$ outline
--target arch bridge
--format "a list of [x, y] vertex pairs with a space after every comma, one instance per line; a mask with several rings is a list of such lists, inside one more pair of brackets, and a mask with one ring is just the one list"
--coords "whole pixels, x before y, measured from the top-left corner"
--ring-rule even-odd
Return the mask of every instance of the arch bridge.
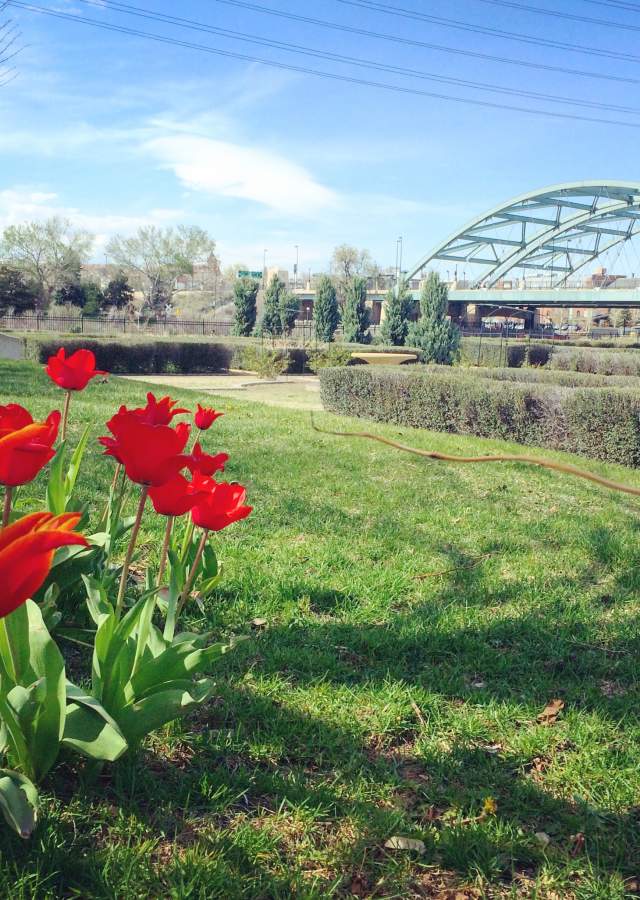
[[[497, 293], [488, 290], [501, 284], [507, 275], [515, 270], [521, 270], [526, 285], [526, 272], [548, 273], [554, 289], [563, 288], [573, 274], [616, 246], [628, 241], [640, 231], [640, 182], [614, 181], [583, 181], [559, 184], [515, 197], [475, 218], [435, 247], [405, 273], [407, 280], [419, 276], [431, 262], [438, 260], [454, 263], [457, 269], [468, 267], [477, 272], [463, 291], [456, 292], [457, 302], [495, 302]], [[529, 290], [518, 303], [515, 296], [507, 302], [505, 295], [520, 293], [500, 290], [500, 305], [552, 306], [551, 297], [543, 298], [544, 291]], [[555, 305], [604, 306], [603, 297], [560, 298], [555, 292]], [[632, 297], [619, 304], [640, 306], [640, 299]], [[487, 288], [487, 299], [471, 292]]]

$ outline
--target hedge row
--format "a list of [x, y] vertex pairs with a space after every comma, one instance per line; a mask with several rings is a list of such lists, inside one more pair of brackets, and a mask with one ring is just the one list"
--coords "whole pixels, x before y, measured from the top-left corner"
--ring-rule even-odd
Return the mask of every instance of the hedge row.
[[80, 348], [91, 349], [95, 355], [97, 367], [116, 374], [152, 374], [175, 373], [179, 374], [206, 373], [225, 370], [230, 367], [234, 352], [234, 346], [222, 343], [200, 342], [149, 341], [141, 342], [102, 341], [83, 338], [53, 338], [28, 341], [27, 353], [42, 364], [62, 346], [69, 354]]
[[613, 375], [640, 376], [640, 353], [633, 351], [618, 351], [590, 349], [566, 349], [562, 348], [555, 351], [549, 363], [550, 367], [567, 371], [580, 372], [605, 375]]
[[545, 365], [549, 360], [553, 352], [553, 347], [549, 344], [520, 341], [506, 342], [494, 337], [479, 338], [473, 337], [463, 337], [461, 344], [461, 363], [466, 366], [499, 367], [519, 368], [525, 365], [536, 366]]
[[505, 381], [540, 384], [553, 384], [566, 387], [626, 387], [640, 390], [640, 379], [632, 376], [601, 375], [548, 368], [525, 367], [523, 368], [474, 368], [473, 374], [483, 378], [499, 381]]
[[379, 344], [374, 347], [349, 344], [335, 344], [313, 347], [272, 348], [270, 343], [251, 338], [244, 339], [234, 338], [215, 341], [179, 340], [146, 340], [124, 339], [115, 340], [44, 335], [25, 337], [26, 356], [43, 363], [62, 346], [69, 354], [82, 347], [94, 351], [98, 367], [116, 374], [192, 374], [217, 372], [235, 368], [256, 369], [256, 354], [263, 354], [278, 358], [282, 364], [272, 367], [288, 374], [302, 374], [309, 371], [316, 371], [328, 365], [346, 365], [351, 363], [351, 353], [365, 348], [367, 352], [387, 352], [391, 349], [413, 352], [421, 359], [421, 351], [408, 348], [390, 348]]
[[437, 372], [432, 369], [417, 371], [390, 370], [379, 367], [327, 368], [320, 373], [321, 397], [325, 409], [341, 414], [366, 417], [378, 421], [434, 430], [502, 439], [573, 452], [636, 467], [640, 465], [640, 392], [619, 388], [569, 388], [555, 385], [495, 381], [458, 370]]

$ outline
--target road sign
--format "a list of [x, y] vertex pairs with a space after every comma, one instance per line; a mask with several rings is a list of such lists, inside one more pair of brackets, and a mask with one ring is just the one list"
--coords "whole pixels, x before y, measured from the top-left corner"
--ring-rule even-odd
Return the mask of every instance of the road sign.
[[262, 271], [240, 270], [236, 273], [238, 278], [251, 278], [261, 280], [263, 275]]

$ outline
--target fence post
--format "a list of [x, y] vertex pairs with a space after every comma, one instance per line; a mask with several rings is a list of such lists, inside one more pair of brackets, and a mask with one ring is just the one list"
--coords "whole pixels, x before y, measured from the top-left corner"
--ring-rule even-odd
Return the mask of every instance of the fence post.
[[81, 313], [80, 317], [81, 327], [81, 333], [84, 333], [84, 317]]

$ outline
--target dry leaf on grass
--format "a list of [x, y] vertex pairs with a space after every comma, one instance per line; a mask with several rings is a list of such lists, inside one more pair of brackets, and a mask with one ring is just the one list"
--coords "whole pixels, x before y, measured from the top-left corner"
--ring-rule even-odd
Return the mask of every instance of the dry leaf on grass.
[[534, 836], [537, 841], [545, 848], [551, 843], [551, 839], [547, 833], [542, 831], [540, 832], [536, 832]]
[[404, 850], [413, 851], [422, 854], [426, 851], [426, 847], [423, 841], [401, 836], [393, 836], [386, 841], [384, 845], [385, 848], [393, 850]]
[[538, 724], [549, 725], [555, 724], [560, 713], [565, 705], [564, 701], [560, 699], [552, 699], [547, 705], [541, 713], [537, 717]]

